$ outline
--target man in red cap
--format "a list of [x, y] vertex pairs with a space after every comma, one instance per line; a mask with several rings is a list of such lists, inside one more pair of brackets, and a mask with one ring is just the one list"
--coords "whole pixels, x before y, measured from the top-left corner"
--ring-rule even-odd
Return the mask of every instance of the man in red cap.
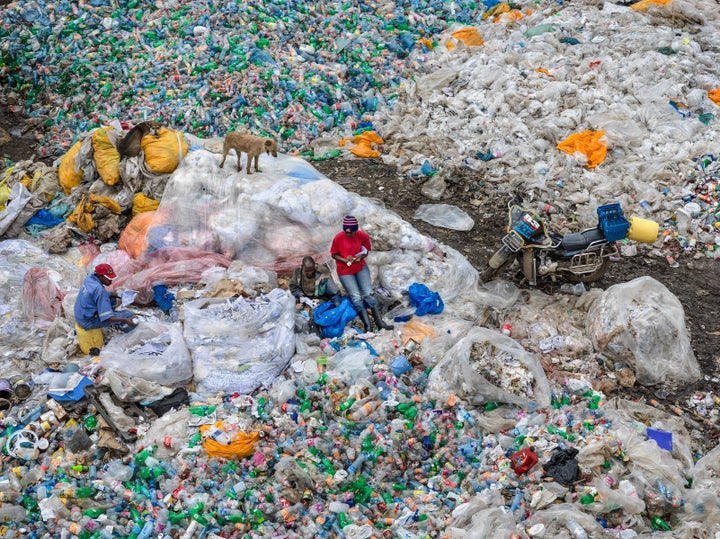
[[113, 311], [112, 300], [117, 299], [117, 294], [108, 292], [105, 287], [110, 285], [117, 276], [110, 264], [98, 264], [93, 271], [84, 281], [76, 300], [74, 311], [76, 321], [83, 329], [88, 330], [119, 325], [125, 332], [132, 330], [137, 324], [133, 321], [133, 315], [129, 310]]

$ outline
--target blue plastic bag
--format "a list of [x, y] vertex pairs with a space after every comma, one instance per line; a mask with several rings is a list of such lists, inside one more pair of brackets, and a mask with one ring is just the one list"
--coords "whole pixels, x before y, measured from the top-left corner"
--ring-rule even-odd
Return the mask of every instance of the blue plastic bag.
[[346, 324], [354, 319], [358, 315], [348, 297], [343, 297], [339, 306], [336, 307], [332, 302], [327, 302], [319, 304], [313, 311], [313, 317], [316, 324], [320, 328], [322, 337], [332, 338], [337, 337], [343, 334]]
[[408, 289], [409, 301], [410, 307], [416, 307], [415, 315], [420, 316], [428, 314], [440, 314], [444, 308], [444, 304], [438, 292], [432, 292], [425, 284], [414, 283]]

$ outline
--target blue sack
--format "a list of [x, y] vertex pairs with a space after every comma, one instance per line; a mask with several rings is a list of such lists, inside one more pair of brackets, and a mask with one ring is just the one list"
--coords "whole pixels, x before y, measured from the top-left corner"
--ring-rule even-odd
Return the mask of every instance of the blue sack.
[[444, 308], [444, 304], [438, 292], [432, 292], [425, 284], [414, 283], [408, 289], [409, 301], [410, 307], [416, 307], [415, 315], [420, 316], [428, 314], [440, 314]]
[[348, 297], [342, 297], [340, 305], [336, 307], [331, 301], [319, 304], [313, 311], [313, 317], [316, 324], [321, 330], [321, 336], [329, 338], [337, 337], [343, 334], [346, 324], [355, 318], [358, 315]]

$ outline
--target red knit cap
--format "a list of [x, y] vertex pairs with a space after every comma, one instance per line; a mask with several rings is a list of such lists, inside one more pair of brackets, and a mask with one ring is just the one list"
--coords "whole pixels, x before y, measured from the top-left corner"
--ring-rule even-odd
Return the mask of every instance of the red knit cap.
[[348, 230], [357, 231], [359, 228], [358, 220], [353, 216], [348, 215], [344, 217], [343, 222], [343, 230]]

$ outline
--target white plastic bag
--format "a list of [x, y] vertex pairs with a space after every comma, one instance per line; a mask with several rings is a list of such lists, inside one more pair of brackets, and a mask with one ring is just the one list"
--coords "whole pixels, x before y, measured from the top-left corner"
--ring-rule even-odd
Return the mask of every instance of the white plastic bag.
[[[474, 404], [490, 401], [508, 402], [527, 407], [534, 400], [539, 408], [550, 406], [551, 390], [543, 369], [536, 356], [528, 352], [514, 340], [496, 331], [476, 326], [463, 338], [458, 341], [445, 355], [441, 362], [432, 370], [428, 382], [428, 390], [434, 398], [445, 399], [452, 393]], [[492, 356], [492, 361], [497, 367], [496, 371], [501, 382], [508, 372], [502, 372], [503, 368], [513, 370], [512, 376], [521, 371], [531, 378], [529, 385], [520, 388], [524, 391], [531, 391], [525, 395], [499, 387], [492, 383], [473, 367], [471, 359], [471, 348], [476, 343], [481, 346], [486, 354]]]
[[474, 225], [474, 220], [464, 211], [456, 206], [445, 204], [423, 204], [418, 207], [413, 216], [414, 219], [419, 219], [438, 227], [461, 231], [468, 231], [472, 229]]
[[112, 368], [131, 375], [168, 386], [180, 385], [189, 381], [192, 376], [192, 364], [189, 352], [179, 325], [160, 322], [140, 323], [132, 332], [113, 337], [100, 353], [101, 363], [105, 368]]
[[287, 366], [295, 351], [294, 319], [295, 313], [295, 300], [287, 290], [276, 288], [269, 293], [252, 299], [238, 298], [234, 300], [200, 299], [184, 304], [184, 332], [193, 360], [194, 381], [198, 394], [205, 396], [222, 391], [229, 392], [250, 393], [261, 386], [269, 387], [273, 381]]
[[693, 352], [686, 326], [683, 305], [663, 284], [648, 276], [612, 286], [606, 290], [590, 308], [586, 320], [586, 330], [596, 349], [614, 359], [626, 362], [635, 372], [638, 383], [645, 385], [652, 385], [665, 382], [690, 382], [700, 379], [701, 371]]

